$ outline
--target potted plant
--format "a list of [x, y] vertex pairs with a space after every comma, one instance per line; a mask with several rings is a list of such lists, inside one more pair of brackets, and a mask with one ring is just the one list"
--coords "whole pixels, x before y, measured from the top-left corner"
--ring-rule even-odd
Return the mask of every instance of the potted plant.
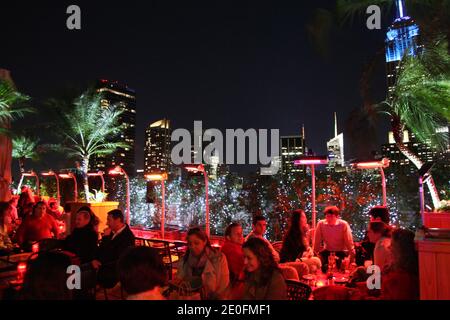
[[[116, 138], [122, 127], [118, 122], [118, 117], [123, 111], [112, 105], [105, 107], [101, 105], [102, 94], [89, 90], [76, 98], [71, 109], [64, 113], [58, 125], [63, 142], [58, 146], [59, 150], [75, 158], [81, 162], [81, 170], [83, 179], [84, 197], [84, 202], [71, 203], [71, 208], [72, 216], [70, 220], [73, 222], [75, 218], [73, 213], [83, 206], [89, 206], [100, 219], [99, 231], [106, 223], [106, 216], [107, 212], [118, 207], [119, 202], [107, 202], [105, 193], [94, 190], [94, 196], [90, 197], [88, 177], [89, 163], [90, 159], [94, 156], [111, 154], [118, 148], [124, 148], [129, 146], [125, 143], [117, 141]], [[69, 226], [68, 230], [73, 229]]]

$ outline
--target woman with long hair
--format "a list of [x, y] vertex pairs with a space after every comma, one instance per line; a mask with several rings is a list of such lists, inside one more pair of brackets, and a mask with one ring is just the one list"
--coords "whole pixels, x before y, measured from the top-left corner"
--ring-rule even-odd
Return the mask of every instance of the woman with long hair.
[[382, 278], [381, 294], [381, 298], [387, 300], [418, 300], [419, 298], [418, 260], [418, 255], [415, 246], [415, 234], [411, 231], [404, 229], [397, 229], [392, 232], [391, 241], [391, 248], [392, 262], [391, 266]]
[[287, 300], [287, 287], [283, 276], [275, 260], [271, 251], [266, 242], [258, 238], [252, 238], [243, 244], [244, 258], [244, 263], [246, 275], [244, 289], [244, 293], [242, 299], [247, 300]]
[[186, 283], [193, 289], [202, 289], [206, 299], [224, 299], [227, 294], [229, 285], [229, 271], [226, 257], [223, 253], [211, 246], [209, 239], [205, 232], [199, 228], [193, 228], [188, 231], [187, 235], [188, 249], [184, 257], [180, 260], [178, 268], [177, 279]]
[[12, 210], [11, 205], [7, 202], [0, 202], [0, 255], [5, 254], [9, 252], [13, 249], [13, 245], [8, 233], [10, 229], [8, 229], [12, 222], [10, 211]]
[[289, 262], [294, 262], [297, 258], [301, 258], [303, 254], [309, 247], [306, 237], [307, 227], [307, 219], [304, 211], [299, 209], [292, 212], [289, 227], [284, 237], [283, 244], [280, 253], [280, 263]]

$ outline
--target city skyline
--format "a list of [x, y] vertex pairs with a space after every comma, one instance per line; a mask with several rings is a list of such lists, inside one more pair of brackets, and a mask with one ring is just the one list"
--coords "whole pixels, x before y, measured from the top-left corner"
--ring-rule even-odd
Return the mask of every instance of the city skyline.
[[[65, 4], [51, 4], [44, 1], [31, 13], [22, 11], [20, 7], [12, 3], [8, 4], [10, 15], [0, 22], [4, 28], [17, 35], [2, 60], [2, 67], [11, 70], [13, 78], [20, 90], [35, 98], [38, 103], [70, 85], [86, 88], [85, 84], [100, 78], [127, 84], [136, 91], [137, 131], [136, 149], [141, 151], [136, 156], [137, 168], [143, 168], [144, 131], [148, 123], [166, 118], [171, 119], [173, 128], [191, 128], [194, 120], [202, 120], [208, 128], [255, 128], [280, 128], [280, 135], [298, 134], [298, 128], [304, 124], [308, 139], [308, 146], [319, 154], [326, 154], [326, 141], [332, 136], [333, 128], [326, 124], [332, 122], [333, 112], [337, 110], [340, 116], [340, 127], [345, 128], [347, 119], [353, 110], [362, 106], [359, 87], [361, 72], [379, 47], [384, 44], [384, 30], [368, 30], [364, 22], [357, 27], [334, 30], [330, 54], [324, 57], [317, 53], [312, 42], [308, 40], [307, 25], [318, 8], [332, 6], [325, 1], [291, 4], [244, 3], [222, 4], [199, 3], [195, 8], [185, 4], [174, 7], [164, 3], [155, 3], [153, 10], [144, 13], [139, 3], [133, 3], [122, 10], [115, 4], [80, 3], [83, 22], [80, 32], [65, 29]], [[374, 93], [378, 100], [385, 99], [385, 68], [379, 68]], [[20, 14], [22, 24], [7, 22]], [[379, 137], [385, 137], [385, 124], [381, 123]]]

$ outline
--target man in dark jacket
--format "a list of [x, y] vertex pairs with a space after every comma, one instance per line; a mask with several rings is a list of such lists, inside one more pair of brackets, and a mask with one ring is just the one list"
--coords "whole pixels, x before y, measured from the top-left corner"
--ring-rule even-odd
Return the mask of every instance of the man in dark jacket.
[[121, 210], [116, 209], [109, 212], [107, 216], [107, 223], [108, 227], [105, 231], [97, 252], [96, 257], [91, 263], [94, 269], [98, 269], [98, 273], [97, 277], [99, 284], [106, 288], [112, 288], [118, 283], [118, 276], [116, 268], [117, 262], [122, 253], [128, 248], [135, 245], [135, 237], [128, 225], [124, 223], [124, 216]]

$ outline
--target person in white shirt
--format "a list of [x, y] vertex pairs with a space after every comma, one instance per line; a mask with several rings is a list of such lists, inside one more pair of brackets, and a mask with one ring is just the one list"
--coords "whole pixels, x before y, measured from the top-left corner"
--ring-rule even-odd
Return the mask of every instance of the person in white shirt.
[[339, 269], [343, 259], [349, 255], [354, 256], [354, 246], [351, 228], [347, 222], [338, 218], [340, 211], [336, 206], [330, 206], [325, 208], [324, 212], [326, 218], [318, 222], [315, 232], [313, 249], [315, 253], [318, 253], [322, 261], [322, 271], [326, 271], [328, 267], [328, 258], [331, 252], [334, 252], [338, 259], [336, 264]]

